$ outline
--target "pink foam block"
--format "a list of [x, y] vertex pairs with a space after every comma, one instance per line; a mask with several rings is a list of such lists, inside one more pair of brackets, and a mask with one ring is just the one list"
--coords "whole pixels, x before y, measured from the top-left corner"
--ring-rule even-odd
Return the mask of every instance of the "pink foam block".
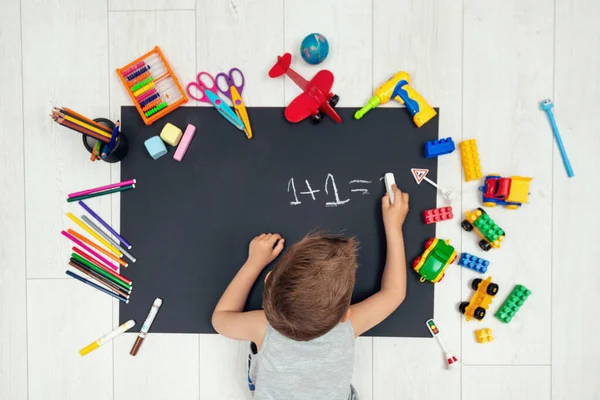
[[197, 128], [190, 124], [188, 124], [181, 140], [174, 154], [174, 160], [181, 161], [188, 148]]

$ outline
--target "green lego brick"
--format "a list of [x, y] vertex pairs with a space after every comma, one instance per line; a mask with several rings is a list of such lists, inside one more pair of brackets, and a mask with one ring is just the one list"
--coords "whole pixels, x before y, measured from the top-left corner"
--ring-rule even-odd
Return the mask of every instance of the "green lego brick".
[[487, 213], [481, 215], [474, 223], [475, 226], [488, 241], [492, 242], [496, 240], [501, 236], [504, 235], [504, 231], [491, 219]]
[[528, 297], [532, 292], [522, 285], [518, 284], [512, 291], [499, 309], [495, 314], [495, 317], [505, 323], [509, 323]]

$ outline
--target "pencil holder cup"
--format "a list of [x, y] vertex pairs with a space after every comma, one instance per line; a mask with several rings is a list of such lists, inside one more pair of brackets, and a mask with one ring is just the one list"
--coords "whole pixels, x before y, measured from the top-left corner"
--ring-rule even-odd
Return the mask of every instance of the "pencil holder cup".
[[[102, 161], [109, 163], [114, 163], [122, 161], [128, 153], [129, 147], [128, 141], [126, 137], [123, 133], [119, 133], [119, 140], [115, 144], [113, 149]], [[98, 140], [87, 135], [82, 135], [83, 144], [86, 149], [90, 154], [93, 152], [93, 148], [97, 141]], [[112, 121], [104, 118], [95, 118], [94, 121], [109, 128], [110, 130], [114, 129], [115, 125]]]

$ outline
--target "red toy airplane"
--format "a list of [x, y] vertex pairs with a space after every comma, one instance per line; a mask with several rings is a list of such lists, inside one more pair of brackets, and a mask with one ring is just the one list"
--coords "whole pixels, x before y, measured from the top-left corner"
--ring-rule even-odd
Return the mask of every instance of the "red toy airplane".
[[315, 123], [321, 122], [324, 113], [337, 123], [341, 123], [341, 118], [334, 109], [339, 100], [338, 96], [330, 92], [334, 79], [333, 73], [328, 70], [320, 70], [310, 81], [306, 81], [303, 77], [290, 68], [291, 60], [291, 54], [286, 53], [282, 56], [278, 56], [278, 60], [268, 73], [271, 78], [278, 77], [285, 73], [292, 80], [304, 91], [292, 101], [285, 110], [284, 114], [287, 120], [292, 123], [300, 122], [310, 115]]

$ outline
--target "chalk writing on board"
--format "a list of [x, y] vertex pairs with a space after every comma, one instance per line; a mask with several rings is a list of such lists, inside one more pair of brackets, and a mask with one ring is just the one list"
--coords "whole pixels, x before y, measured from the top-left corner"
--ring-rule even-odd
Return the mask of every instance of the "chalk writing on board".
[[325, 186], [325, 193], [329, 195], [328, 188], [328, 184], [330, 181], [332, 186], [335, 199], [335, 201], [333, 202], [326, 202], [326, 207], [337, 207], [338, 205], [342, 205], [347, 203], [351, 200], [350, 199], [342, 200], [340, 200], [336, 183], [335, 184], [335, 179], [332, 174], [328, 174], [326, 179]]
[[[362, 180], [352, 180], [348, 183], [351, 184], [368, 184], [372, 183], [372, 181]], [[365, 195], [369, 194], [368, 190], [364, 188], [355, 188], [351, 189], [351, 192], [359, 192]]]
[[[325, 178], [324, 191], [326, 196], [325, 207], [337, 207], [349, 203], [351, 199], [350, 198], [342, 199], [341, 200], [334, 174], [328, 173]], [[321, 190], [313, 188], [308, 180], [303, 180], [306, 186], [306, 190], [298, 192], [296, 186], [296, 182], [294, 176], [287, 182], [287, 192], [292, 193], [293, 197], [292, 201], [290, 201], [290, 205], [294, 206], [302, 204], [298, 196], [310, 196], [313, 202], [318, 200], [316, 194], [321, 193]], [[359, 193], [363, 195], [369, 195], [370, 193], [366, 186], [373, 184], [371, 180], [355, 179], [348, 182], [350, 186], [350, 192], [355, 193]]]
[[302, 203], [298, 200], [298, 199], [294, 182], [294, 178], [291, 178], [289, 182], [288, 183], [287, 189], [288, 193], [290, 191], [290, 187], [292, 188], [294, 196], [294, 201], [290, 202], [291, 205], [298, 205]]
[[305, 180], [305, 181], [308, 191], [304, 192], [300, 192], [301, 196], [302, 195], [310, 194], [314, 202], [316, 199], [314, 194], [320, 192], [320, 190], [314, 190], [312, 189], [308, 180]]

